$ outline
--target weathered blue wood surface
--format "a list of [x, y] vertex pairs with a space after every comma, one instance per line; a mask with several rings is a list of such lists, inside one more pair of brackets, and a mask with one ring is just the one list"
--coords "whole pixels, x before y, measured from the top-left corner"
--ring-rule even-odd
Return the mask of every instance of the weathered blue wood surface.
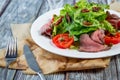
[[[0, 48], [2, 48], [6, 46], [6, 43], [7, 37], [13, 35], [11, 34], [10, 25], [12, 23], [27, 23], [32, 22], [39, 16], [50, 10], [60, 7], [67, 3], [72, 4], [74, 4], [74, 0], [0, 0]], [[110, 63], [109, 67], [103, 70], [89, 70], [74, 72], [66, 72], [55, 74], [47, 75], [45, 76], [47, 80], [120, 80], [120, 56], [118, 55], [114, 57], [113, 57]], [[20, 70], [9, 70], [8, 72], [7, 79], [10, 80], [39, 80], [39, 77], [36, 75], [27, 75], [23, 74]], [[93, 1], [106, 4], [110, 4], [111, 1], [114, 1], [112, 0], [87, 0], [90, 1], [88, 2]], [[0, 68], [0, 80], [2, 80], [2, 74], [4, 73], [4, 69], [2, 68]]]

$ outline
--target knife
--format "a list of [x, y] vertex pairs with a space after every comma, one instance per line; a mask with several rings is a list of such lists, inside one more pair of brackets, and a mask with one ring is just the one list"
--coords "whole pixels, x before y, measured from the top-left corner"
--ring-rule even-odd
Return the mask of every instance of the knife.
[[44, 75], [43, 75], [42, 71], [38, 65], [38, 63], [37, 63], [35, 58], [33, 54], [28, 45], [25, 44], [24, 47], [24, 53], [28, 64], [30, 68], [36, 72], [37, 72], [37, 73], [39, 76], [41, 80], [46, 80]]

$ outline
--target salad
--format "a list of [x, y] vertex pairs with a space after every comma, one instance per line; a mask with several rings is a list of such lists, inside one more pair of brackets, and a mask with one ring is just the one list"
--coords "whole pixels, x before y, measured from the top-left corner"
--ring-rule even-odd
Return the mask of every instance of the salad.
[[46, 23], [41, 29], [41, 34], [46, 36], [50, 38], [55, 45], [59, 48], [63, 48], [64, 49], [68, 48], [72, 49], [76, 49], [80, 51], [92, 52], [96, 52], [110, 49], [111, 46], [120, 42], [120, 35], [119, 31], [120, 27], [120, 17], [114, 14], [110, 14], [110, 12], [108, 11], [104, 11], [109, 9], [109, 5], [93, 3], [89, 3], [85, 0], [81, 0], [72, 6], [68, 4], [65, 5], [60, 11], [60, 15], [58, 15], [54, 14], [53, 17], [50, 22]]

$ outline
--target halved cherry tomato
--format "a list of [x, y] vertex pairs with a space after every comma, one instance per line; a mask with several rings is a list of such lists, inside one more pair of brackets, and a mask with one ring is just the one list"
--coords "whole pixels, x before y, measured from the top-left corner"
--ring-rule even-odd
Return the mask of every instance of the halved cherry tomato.
[[105, 36], [104, 41], [105, 39], [105, 43], [109, 45], [110, 44], [115, 44], [120, 43], [120, 33], [118, 32], [113, 36]]
[[120, 32], [117, 32], [116, 35], [118, 37], [120, 37]]
[[56, 46], [60, 48], [65, 48], [63, 49], [68, 48], [69, 48], [74, 41], [74, 38], [70, 36], [68, 35], [70, 34], [65, 33], [63, 34], [59, 34], [54, 37], [53, 37], [52, 41]]

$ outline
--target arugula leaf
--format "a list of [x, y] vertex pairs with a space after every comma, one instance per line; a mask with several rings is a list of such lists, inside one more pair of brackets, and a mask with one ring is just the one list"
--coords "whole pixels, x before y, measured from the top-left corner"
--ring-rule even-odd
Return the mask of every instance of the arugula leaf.
[[115, 29], [108, 21], [104, 20], [103, 23], [103, 25], [105, 29], [106, 30], [112, 34], [113, 34], [117, 31]]
[[[59, 16], [64, 16], [64, 18], [62, 18], [62, 22], [58, 25], [57, 26], [53, 24], [53, 30], [52, 32], [53, 36], [54, 36], [61, 33], [68, 33], [73, 36], [74, 36], [74, 40], [77, 41], [78, 41], [81, 34], [88, 34], [93, 32], [98, 29], [101, 29], [109, 31], [112, 35], [115, 31], [114, 27], [108, 22], [105, 20], [107, 16], [106, 12], [103, 10], [108, 9], [109, 9], [109, 5], [103, 4], [92, 3], [88, 3], [87, 0], [81, 0], [78, 2], [73, 6], [69, 5], [71, 4], [66, 4], [62, 10], [60, 10], [60, 15], [58, 16], [55, 15], [54, 18], [54, 22], [52, 23], [54, 23], [61, 17]], [[71, 20], [69, 23], [67, 22], [66, 18], [66, 14], [69, 14], [69, 16]], [[82, 12], [85, 10], [87, 10], [86, 12]]]

